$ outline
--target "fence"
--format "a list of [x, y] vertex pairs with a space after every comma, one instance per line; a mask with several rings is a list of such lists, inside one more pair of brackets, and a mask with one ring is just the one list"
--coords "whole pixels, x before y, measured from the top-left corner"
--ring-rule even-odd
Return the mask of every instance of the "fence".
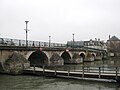
[[119, 80], [120, 74], [120, 68], [118, 67], [90, 67], [86, 66], [88, 67], [84, 66], [73, 66], [69, 65], [63, 66], [46, 66], [44, 65], [39, 67], [39, 68], [34, 65], [33, 69], [32, 69], [34, 73], [38, 71], [39, 71], [44, 75], [48, 75], [50, 74], [48, 73], [53, 73], [49, 75], [55, 76], [62, 76], [71, 77], [69, 76], [76, 77], [89, 78], [93, 77], [91, 78], [106, 79], [110, 79]]
[[[26, 40], [13, 39], [7, 38], [0, 38], [0, 46], [26, 46], [26, 44]], [[34, 41], [28, 40], [28, 45], [27, 46], [34, 47], [49, 47], [49, 43], [47, 42], [38, 41]], [[66, 47], [66, 44], [58, 43], [50, 43], [50, 47]]]

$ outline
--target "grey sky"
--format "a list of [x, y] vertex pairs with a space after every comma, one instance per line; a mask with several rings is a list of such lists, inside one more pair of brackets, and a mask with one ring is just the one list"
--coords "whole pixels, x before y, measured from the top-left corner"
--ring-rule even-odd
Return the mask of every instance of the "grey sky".
[[107, 40], [108, 39], [108, 35], [116, 35], [119, 39], [120, 37], [120, 0], [0, 0], [0, 37], [7, 37], [12, 38], [25, 39], [25, 33], [24, 28], [25, 30], [25, 20], [29, 20], [28, 27], [30, 29], [29, 34], [29, 39], [32, 40], [48, 41], [48, 36], [51, 35], [52, 41], [53, 42], [57, 42], [66, 43], [66, 41], [71, 40], [72, 40], [72, 33], [76, 34], [75, 35], [75, 40], [87, 40], [97, 38], [99, 38], [103, 40]]

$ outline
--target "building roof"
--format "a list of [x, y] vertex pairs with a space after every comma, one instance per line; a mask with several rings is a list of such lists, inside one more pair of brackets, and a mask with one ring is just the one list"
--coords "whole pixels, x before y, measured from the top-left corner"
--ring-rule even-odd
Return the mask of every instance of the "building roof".
[[115, 36], [113, 36], [108, 40], [111, 41], [119, 41], [120, 39]]

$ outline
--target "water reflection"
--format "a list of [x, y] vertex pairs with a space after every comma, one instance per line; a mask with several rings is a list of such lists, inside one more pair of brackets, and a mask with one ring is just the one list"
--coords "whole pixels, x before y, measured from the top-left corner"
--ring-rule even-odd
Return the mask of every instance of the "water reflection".
[[115, 83], [106, 83], [96, 82], [86, 81], [78, 80], [68, 79], [52, 78], [37, 76], [24, 76], [26, 75], [22, 76], [24, 75], [16, 76], [4, 75], [0, 75], [0, 90], [7, 90], [5, 89], [14, 90], [18, 89], [23, 90], [29, 90], [27, 89], [32, 90], [119, 90], [120, 88], [119, 89], [119, 84]]
[[[33, 76], [23, 75], [15, 76], [0, 74], [0, 90], [7, 90], [5, 89], [12, 90], [18, 90], [16, 89], [25, 90], [120, 90], [120, 84], [118, 83], [106, 83], [102, 82], [88, 81], [78, 80], [68, 79], [54, 78], [38, 76]], [[120, 66], [120, 60], [118, 59], [109, 59], [111, 60], [98, 61], [92, 62], [88, 62], [84, 63], [85, 66], [107, 66], [109, 67], [113, 66], [117, 67], [115, 66]], [[84, 64], [78, 64], [80, 65], [74, 65], [73, 69], [77, 69], [80, 68], [76, 66], [82, 66]]]
[[107, 67], [120, 67], [120, 59], [118, 58], [114, 58], [116, 59], [112, 58], [107, 60], [102, 60], [91, 62], [86, 62], [85, 61], [84, 66], [89, 66], [92, 67], [90, 66], [99, 67], [104, 67], [102, 66]]
[[[85, 62], [81, 64], [73, 65], [65, 65], [61, 67], [58, 67], [57, 70], [68, 70], [67, 66], [71, 66], [69, 67], [71, 71], [74, 70], [72, 71], [78, 70], [82, 70], [82, 66], [83, 66], [89, 69], [89, 67], [95, 67], [93, 68], [97, 67], [95, 68], [102, 67], [102, 69], [111, 69], [115, 69], [115, 67], [120, 67], [120, 59], [114, 59], [113, 58], [106, 60], [102, 60], [90, 62]], [[54, 68], [53, 67], [53, 69], [54, 69]], [[103, 71], [104, 71], [105, 70], [103, 70]]]

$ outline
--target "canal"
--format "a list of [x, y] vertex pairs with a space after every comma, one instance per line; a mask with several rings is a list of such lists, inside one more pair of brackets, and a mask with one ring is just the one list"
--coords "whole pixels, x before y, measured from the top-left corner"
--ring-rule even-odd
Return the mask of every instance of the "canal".
[[[39, 76], [23, 75], [14, 76], [10, 75], [0, 74], [0, 90], [18, 90], [16, 89], [23, 90], [120, 90], [120, 83], [112, 83], [102, 82], [90, 81], [76, 80], [70, 79], [54, 78]], [[89, 62], [83, 63], [85, 64], [84, 65], [89, 66], [106, 66], [111, 67], [116, 66], [120, 66], [120, 59], [108, 59], [110, 60], [98, 61], [93, 62]], [[83, 65], [83, 64], [79, 64], [81, 65], [76, 65], [74, 66], [79, 66]]]

